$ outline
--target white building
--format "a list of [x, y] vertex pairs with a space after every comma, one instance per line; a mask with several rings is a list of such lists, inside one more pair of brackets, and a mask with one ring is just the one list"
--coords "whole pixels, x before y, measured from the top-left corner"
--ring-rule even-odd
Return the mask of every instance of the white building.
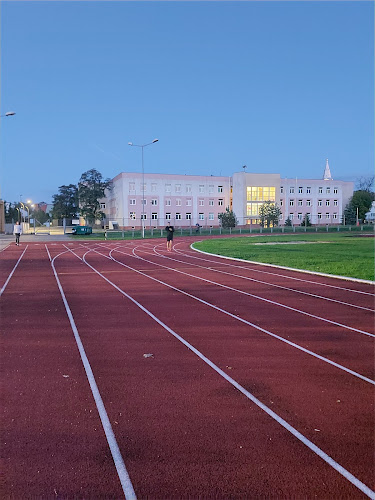
[[142, 173], [121, 173], [112, 180], [113, 188], [107, 195], [105, 210], [108, 220], [115, 222], [122, 227], [140, 227], [144, 218], [145, 227], [163, 227], [169, 219], [177, 227], [193, 226], [198, 223], [202, 226], [219, 226], [218, 215], [228, 207], [234, 211], [239, 225], [259, 224], [259, 207], [267, 200], [278, 204], [282, 212], [280, 223], [283, 224], [288, 217], [294, 225], [300, 224], [307, 213], [312, 224], [336, 224], [341, 223], [345, 207], [353, 193], [353, 182], [333, 181], [327, 159], [322, 179], [281, 178], [279, 174], [269, 174], [249, 173], [245, 171], [234, 173], [232, 177], [196, 176], [165, 174], [144, 174], [144, 186]]
[[375, 201], [373, 201], [369, 211], [365, 214], [365, 220], [370, 223], [374, 223], [375, 221]]

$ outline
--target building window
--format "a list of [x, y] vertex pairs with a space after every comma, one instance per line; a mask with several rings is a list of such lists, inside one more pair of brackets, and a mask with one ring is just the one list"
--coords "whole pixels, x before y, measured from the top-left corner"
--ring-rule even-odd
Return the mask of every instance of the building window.
[[326, 219], [330, 219], [330, 213], [326, 213]]
[[211, 195], [214, 191], [214, 185], [209, 185], [209, 192]]
[[303, 201], [302, 200], [298, 200], [298, 206], [302, 206], [303, 205]]
[[330, 187], [327, 187], [326, 190], [326, 194], [330, 194]]
[[325, 204], [326, 206], [330, 206], [330, 200], [326, 200]]
[[218, 186], [218, 193], [222, 193], [223, 191], [223, 186]]
[[289, 216], [290, 220], [292, 221], [294, 218], [294, 213], [290, 213]]
[[165, 216], [166, 220], [171, 220], [171, 213], [166, 213]]
[[338, 194], [338, 188], [336, 187], [333, 188], [333, 193], [336, 194]]
[[100, 202], [100, 208], [102, 209], [106, 209], [106, 204], [102, 202], [101, 204]]
[[298, 193], [301, 194], [303, 193], [303, 187], [300, 186], [298, 189]]
[[176, 199], [176, 206], [181, 206], [181, 199]]
[[200, 194], [204, 193], [204, 185], [199, 185], [199, 192]]
[[321, 187], [318, 188], [318, 193], [321, 194], [323, 193], [323, 188]]
[[294, 206], [294, 199], [290, 199], [292, 200], [289, 200], [289, 206]]
[[147, 218], [147, 214], [141, 214], [141, 220], [146, 220]]
[[247, 201], [255, 201], [259, 202], [264, 201], [275, 201], [275, 194], [276, 188], [267, 186], [268, 187], [247, 187]]
[[318, 219], [321, 219], [322, 218], [322, 214], [320, 213], [318, 213]]
[[157, 184], [155, 183], [151, 183], [151, 190], [152, 192], [156, 192], [157, 186]]
[[130, 182], [129, 185], [129, 193], [134, 193], [135, 189], [135, 184], [134, 182]]
[[191, 206], [192, 204], [192, 200], [191, 199], [187, 199], [186, 202], [186, 206]]
[[208, 205], [210, 206], [214, 206], [214, 200], [212, 199], [210, 199]]
[[136, 218], [136, 216], [135, 211], [134, 213], [133, 211], [129, 213], [129, 217], [131, 220], [135, 220]]
[[141, 188], [141, 192], [146, 192], [147, 190], [147, 184], [145, 183], [141, 183], [140, 188]]
[[283, 218], [283, 214], [280, 214], [279, 219], [280, 220], [284, 219]]
[[284, 190], [284, 188], [282, 187], [280, 187], [280, 193], [283, 194]]
[[204, 220], [204, 213], [199, 213], [199, 220]]
[[333, 203], [334, 206], [338, 206], [338, 200], [334, 200]]
[[176, 213], [175, 219], [177, 220], [181, 220], [181, 213]]
[[186, 213], [186, 220], [191, 220], [191, 213]]
[[141, 202], [142, 205], [147, 205], [147, 200], [146, 199], [142, 199]]
[[166, 199], [165, 201], [165, 205], [168, 206], [172, 205], [171, 204], [171, 199]]
[[158, 218], [158, 214], [156, 213], [152, 213], [151, 215], [151, 219], [153, 220], [157, 220]]
[[157, 205], [158, 204], [158, 200], [156, 199], [152, 199], [151, 201], [151, 205]]
[[186, 186], [186, 193], [191, 193], [191, 185], [189, 184], [187, 185]]
[[181, 191], [181, 184], [176, 184], [175, 187], [175, 191], [176, 193], [180, 193]]
[[280, 203], [281, 208], [283, 205], [283, 201], [281, 198]]
[[306, 206], [311, 206], [311, 200], [306, 200]]
[[306, 189], [306, 193], [309, 194], [311, 193], [311, 187], [307, 187]]
[[204, 206], [204, 200], [203, 199], [199, 199], [199, 204], [198, 202], [199, 206]]
[[294, 194], [294, 187], [290, 187], [290, 191], [289, 189], [290, 194]]
[[171, 184], [166, 184], [165, 187], [165, 192], [170, 193], [171, 191]]
[[223, 199], [218, 199], [218, 206], [223, 206]]
[[318, 200], [318, 206], [322, 206], [322, 200]]
[[336, 221], [337, 217], [337, 213], [333, 213], [333, 219], [335, 219]]
[[299, 220], [302, 220], [302, 213], [298, 213], [297, 217], [298, 217]]

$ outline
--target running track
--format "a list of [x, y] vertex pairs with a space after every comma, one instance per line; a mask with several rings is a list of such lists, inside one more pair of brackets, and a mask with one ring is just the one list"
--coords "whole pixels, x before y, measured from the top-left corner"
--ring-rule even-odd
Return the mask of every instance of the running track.
[[190, 250], [191, 238], [176, 240], [174, 251], [167, 254], [164, 241], [26, 243], [19, 247], [10, 246], [0, 253], [1, 314], [3, 383], [2, 454], [5, 476], [1, 498], [113, 498], [142, 499], [374, 498], [374, 286], [368, 284], [329, 278], [214, 257]]

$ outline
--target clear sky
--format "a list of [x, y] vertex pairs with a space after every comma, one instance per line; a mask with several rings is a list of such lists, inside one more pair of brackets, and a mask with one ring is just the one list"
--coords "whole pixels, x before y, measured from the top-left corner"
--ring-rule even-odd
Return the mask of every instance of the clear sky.
[[0, 197], [7, 201], [33, 200], [50, 203], [59, 186], [78, 182], [82, 173], [94, 167], [109, 179], [124, 171], [141, 172], [141, 149], [128, 146], [128, 141], [143, 145], [158, 137], [159, 142], [144, 149], [145, 172], [229, 176], [246, 165], [249, 172], [280, 173], [282, 177], [321, 178], [328, 157], [333, 178], [347, 181], [374, 174], [374, 3], [363, 1], [306, 2], [208, 1], [204, 2], [156, 1], [151, 2], [109, 1], [3, 1], [1, 5], [1, 114], [11, 110], [17, 115], [1, 119], [0, 158], [1, 162]]

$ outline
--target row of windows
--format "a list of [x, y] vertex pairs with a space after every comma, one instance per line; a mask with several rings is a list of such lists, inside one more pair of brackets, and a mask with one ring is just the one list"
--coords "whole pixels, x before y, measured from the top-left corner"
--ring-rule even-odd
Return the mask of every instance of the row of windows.
[[[338, 218], [338, 214], [336, 213], [330, 214], [328, 211], [326, 214], [325, 212], [325, 217], [327, 220], [332, 218], [336, 220]], [[288, 214], [284, 217], [288, 218], [289, 216], [290, 220], [293, 220], [294, 218], [294, 213], [290, 213], [288, 216]], [[303, 216], [302, 212], [297, 214], [297, 219], [302, 220]], [[322, 219], [323, 218], [323, 214], [322, 213], [318, 213], [317, 216], [318, 219]], [[307, 213], [306, 215], [308, 215], [311, 220], [311, 213]], [[283, 216], [281, 213], [280, 217], [280, 221], [283, 217]]]
[[274, 187], [253, 187], [249, 186], [251, 187], [247, 187], [247, 201], [275, 201], [275, 194], [276, 188]]
[[[135, 206], [136, 204], [136, 199], [129, 199], [129, 205]], [[198, 205], [200, 206], [204, 206], [205, 204], [205, 200], [203, 199], [199, 199], [198, 201]], [[152, 199], [151, 201], [151, 205], [154, 206], [158, 205], [158, 200], [156, 199]], [[217, 202], [218, 206], [223, 206], [224, 202], [224, 200], [222, 199], [218, 199]], [[171, 206], [171, 199], [166, 199], [165, 201], [165, 205], [167, 206]], [[190, 206], [192, 205], [192, 201], [193, 200], [190, 199], [186, 200], [186, 206]], [[176, 206], [181, 206], [181, 199], [176, 199], [175, 202]], [[214, 199], [208, 200], [208, 206], [214, 206], [214, 200], [212, 200]], [[141, 199], [141, 204], [147, 205], [147, 199]]]
[[[182, 193], [182, 184], [174, 184], [174, 193]], [[136, 186], [136, 182], [129, 182], [129, 193], [135, 192]], [[165, 184], [164, 188], [166, 193], [172, 192], [172, 184]], [[184, 185], [186, 193], [192, 193], [192, 184], [188, 184]], [[199, 193], [206, 193], [206, 185], [199, 185], [198, 188]], [[215, 185], [208, 185], [208, 193], [215, 193]], [[141, 192], [147, 191], [147, 183], [141, 183], [140, 188]], [[157, 183], [151, 183], [151, 192], [157, 192]], [[224, 186], [220, 185], [216, 187], [217, 193], [223, 193], [223, 187]]]
[[[291, 194], [295, 194], [293, 193], [298, 192], [298, 194], [303, 194], [303, 189], [305, 189], [301, 186], [297, 187], [299, 188], [291, 187], [289, 189], [289, 193]], [[306, 187], [306, 194], [311, 194], [311, 187]], [[331, 189], [330, 187], [326, 187], [326, 191], [325, 189], [326, 194], [330, 194], [331, 193]], [[333, 190], [333, 194], [338, 194], [338, 188], [334, 186]], [[323, 187], [319, 187], [318, 190], [318, 194], [323, 194]], [[284, 193], [284, 188], [282, 185], [280, 188], [280, 193]]]
[[[295, 205], [295, 201], [294, 199], [290, 199], [289, 202], [289, 206], [293, 206]], [[325, 206], [331, 206], [331, 200], [325, 200]], [[305, 200], [306, 207], [307, 206], [311, 206], [311, 200]], [[298, 200], [297, 205], [298, 206], [303, 206], [303, 200]], [[323, 200], [318, 200], [317, 205], [318, 206], [323, 206]], [[338, 200], [333, 200], [333, 206], [338, 206]], [[283, 206], [284, 203], [283, 200], [280, 200], [280, 206]]]
[[[178, 220], [182, 220], [182, 214], [177, 212], [176, 211], [174, 219]], [[135, 212], [130, 212], [129, 214], [129, 218], [133, 220], [136, 220], [136, 216]], [[151, 220], [158, 220], [158, 213], [152, 213], [151, 216]], [[173, 214], [169, 213], [165, 213], [165, 219], [167, 220], [171, 220]], [[185, 213], [185, 219], [187, 220], [191, 220], [192, 218], [192, 214], [190, 213]], [[198, 219], [200, 220], [204, 220], [205, 218], [205, 214], [203, 213], [199, 213], [198, 215]], [[208, 216], [208, 220], [214, 220], [214, 213], [209, 213]], [[140, 219], [147, 220], [147, 214], [142, 214]]]

